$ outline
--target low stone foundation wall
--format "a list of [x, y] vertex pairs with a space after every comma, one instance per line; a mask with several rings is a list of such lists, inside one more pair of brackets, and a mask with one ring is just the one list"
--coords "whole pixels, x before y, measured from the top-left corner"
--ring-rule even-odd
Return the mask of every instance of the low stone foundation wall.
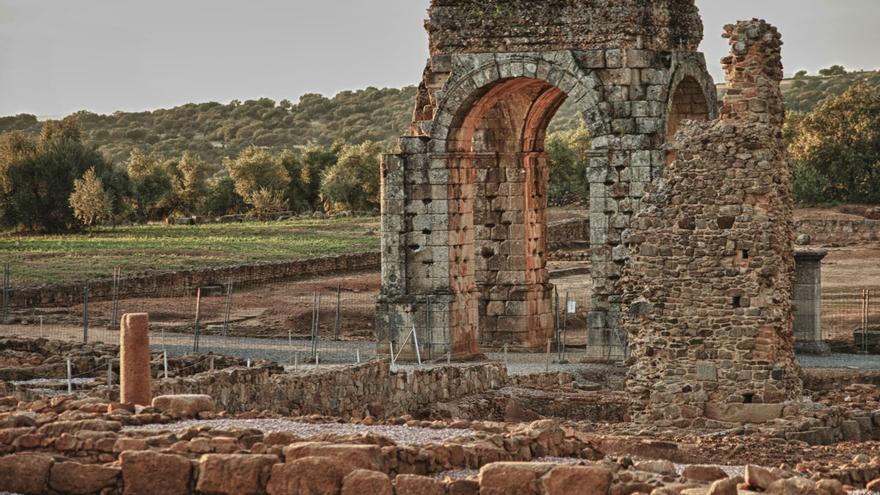
[[570, 219], [548, 224], [548, 240], [549, 248], [552, 250], [567, 246], [574, 242], [581, 241], [589, 241], [589, 232], [590, 226], [589, 219]]
[[173, 394], [206, 394], [213, 397], [218, 407], [232, 413], [259, 410], [271, 411], [286, 415], [305, 415], [316, 414], [332, 416], [361, 418], [368, 415], [379, 418], [411, 413], [437, 402], [448, 401], [504, 386], [507, 376], [504, 366], [496, 363], [451, 366], [400, 371], [391, 371], [388, 361], [374, 361], [363, 365], [286, 373], [277, 373], [276, 368], [232, 368], [186, 378], [163, 380], [154, 386], [154, 396]]
[[[305, 259], [286, 262], [253, 264], [207, 269], [152, 273], [123, 279], [119, 287], [119, 295], [123, 298], [134, 295], [143, 296], [149, 294], [159, 295], [164, 292], [181, 290], [188, 287], [194, 288], [209, 285], [224, 284], [230, 281], [272, 282], [340, 273], [379, 269], [381, 260], [379, 252], [354, 254]], [[53, 285], [24, 288], [13, 288], [10, 299], [13, 306], [26, 307], [45, 305], [70, 305], [81, 304], [83, 300], [84, 283]], [[109, 279], [89, 282], [89, 301], [108, 300], [112, 298], [113, 282]]]
[[814, 244], [828, 244], [851, 245], [880, 240], [880, 220], [826, 220], [809, 219], [805, 220], [795, 220], [794, 225], [796, 235], [808, 234]]

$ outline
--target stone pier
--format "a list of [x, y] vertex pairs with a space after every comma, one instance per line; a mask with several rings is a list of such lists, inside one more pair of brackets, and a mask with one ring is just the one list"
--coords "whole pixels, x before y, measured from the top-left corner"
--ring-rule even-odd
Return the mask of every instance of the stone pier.
[[830, 348], [823, 340], [821, 323], [822, 315], [822, 261], [827, 255], [827, 251], [820, 249], [798, 249], [795, 254], [795, 278], [793, 292], [794, 328], [795, 347], [798, 352], [815, 353], [825, 353], [830, 352]]
[[146, 313], [124, 314], [121, 321], [120, 340], [120, 403], [150, 406], [152, 398], [151, 381], [149, 330], [149, 317]]

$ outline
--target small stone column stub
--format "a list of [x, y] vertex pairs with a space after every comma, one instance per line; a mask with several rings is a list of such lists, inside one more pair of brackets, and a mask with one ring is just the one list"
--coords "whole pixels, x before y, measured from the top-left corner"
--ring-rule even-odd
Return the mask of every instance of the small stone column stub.
[[120, 330], [120, 403], [149, 406], [152, 401], [149, 332], [149, 316], [145, 313], [137, 313], [122, 315]]

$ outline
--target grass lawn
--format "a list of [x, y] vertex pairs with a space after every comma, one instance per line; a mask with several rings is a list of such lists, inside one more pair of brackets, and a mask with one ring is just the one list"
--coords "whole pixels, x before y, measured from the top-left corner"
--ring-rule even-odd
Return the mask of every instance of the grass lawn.
[[365, 218], [297, 219], [279, 222], [257, 222], [184, 226], [160, 225], [129, 226], [96, 230], [90, 234], [50, 235], [23, 235], [9, 234], [0, 236], [0, 263], [10, 263], [13, 286], [20, 286], [77, 281], [111, 277], [115, 267], [121, 268], [123, 276], [152, 271], [167, 271], [213, 267], [257, 262], [280, 261], [320, 256], [379, 250], [378, 217]]

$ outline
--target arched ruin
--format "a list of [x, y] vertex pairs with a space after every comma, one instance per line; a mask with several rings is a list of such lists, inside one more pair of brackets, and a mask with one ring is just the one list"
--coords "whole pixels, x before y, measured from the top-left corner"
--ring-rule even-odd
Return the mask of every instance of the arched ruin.
[[546, 268], [547, 169], [543, 143], [548, 124], [564, 99], [573, 100], [593, 138], [589, 175], [591, 184], [592, 310], [588, 321], [592, 340], [605, 339], [619, 326], [620, 294], [618, 283], [623, 262], [617, 255], [633, 214], [639, 211], [645, 188], [666, 164], [664, 145], [682, 120], [714, 118], [717, 110], [714, 87], [702, 54], [696, 51], [702, 36], [702, 23], [693, 0], [604, 0], [497, 1], [432, 0], [426, 24], [430, 40], [430, 56], [419, 90], [410, 134], [400, 139], [400, 154], [385, 156], [382, 173], [382, 290], [379, 303], [377, 330], [382, 352], [393, 342], [399, 346], [413, 327], [423, 356], [468, 355], [478, 351], [480, 344], [540, 349], [552, 333], [551, 289]]

